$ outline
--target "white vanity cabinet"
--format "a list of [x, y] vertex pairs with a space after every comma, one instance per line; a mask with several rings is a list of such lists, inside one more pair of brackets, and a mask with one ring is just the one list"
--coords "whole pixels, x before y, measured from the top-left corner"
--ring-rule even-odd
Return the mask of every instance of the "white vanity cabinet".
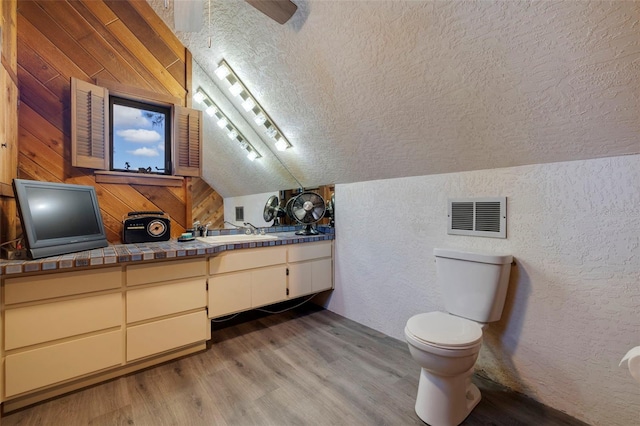
[[209, 259], [209, 317], [213, 318], [244, 311], [333, 288], [333, 271], [332, 240], [315, 242], [223, 252]]
[[11, 397], [76, 378], [105, 369], [123, 364], [122, 291], [122, 278], [121, 267], [31, 277], [7, 278], [4, 283], [4, 398]]
[[129, 362], [199, 342], [205, 342], [210, 334], [209, 324], [206, 313], [207, 298], [206, 281], [206, 260], [201, 258], [196, 259], [126, 266], [126, 361]]
[[332, 241], [319, 241], [317, 242], [307, 243], [288, 246], [288, 257], [287, 259], [289, 272], [288, 279], [288, 299], [315, 293], [333, 288]]
[[5, 409], [12, 410], [68, 391], [204, 349], [210, 337], [210, 322], [207, 316], [206, 258], [200, 257], [195, 259], [174, 260], [13, 277], [1, 277], [3, 296], [0, 305], [4, 313], [1, 322], [4, 364], [0, 364], [0, 393]]
[[256, 308], [333, 288], [332, 255], [333, 241], [317, 241], [275, 246], [231, 250], [196, 257], [165, 259], [73, 270], [38, 271], [10, 276], [0, 273], [0, 400], [5, 411], [11, 411], [70, 391], [206, 349], [206, 342], [211, 339], [210, 319]]
[[223, 252], [209, 259], [209, 317], [213, 318], [275, 303], [286, 299], [287, 284], [286, 269], [287, 250], [285, 246], [276, 246]]

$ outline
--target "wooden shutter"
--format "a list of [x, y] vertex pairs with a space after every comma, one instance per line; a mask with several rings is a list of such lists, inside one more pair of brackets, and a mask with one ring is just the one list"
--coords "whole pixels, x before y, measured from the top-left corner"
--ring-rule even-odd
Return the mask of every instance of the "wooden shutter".
[[185, 176], [201, 176], [202, 145], [203, 123], [201, 111], [176, 105], [174, 116], [174, 132], [173, 161], [174, 175]]
[[110, 161], [109, 138], [108, 90], [103, 88], [72, 77], [71, 82], [71, 143], [72, 165], [76, 167], [82, 167], [95, 169], [108, 170]]

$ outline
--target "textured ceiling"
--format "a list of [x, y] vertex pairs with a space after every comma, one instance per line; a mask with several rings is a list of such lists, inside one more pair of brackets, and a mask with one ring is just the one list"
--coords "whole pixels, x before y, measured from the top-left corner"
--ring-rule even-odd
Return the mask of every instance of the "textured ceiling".
[[[211, 25], [208, 24], [208, 0], [204, 0], [204, 27], [200, 33], [176, 32], [205, 74], [211, 75], [219, 61], [225, 58], [295, 147], [277, 156], [305, 188], [326, 184], [482, 169], [640, 153], [640, 2], [626, 1], [356, 1], [294, 0], [299, 9], [286, 25], [279, 25], [243, 1], [211, 0]], [[215, 142], [205, 141], [205, 179], [224, 196], [243, 195], [295, 187], [271, 154], [262, 166], [255, 166], [227, 149], [221, 154]], [[164, 9], [164, 0], [148, 0], [154, 9], [172, 29], [174, 0]], [[231, 154], [227, 170], [211, 157]]]

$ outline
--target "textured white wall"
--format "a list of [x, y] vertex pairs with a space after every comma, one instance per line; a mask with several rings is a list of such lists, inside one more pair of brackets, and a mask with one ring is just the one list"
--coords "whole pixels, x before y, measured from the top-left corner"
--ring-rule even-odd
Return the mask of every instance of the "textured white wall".
[[[417, 313], [443, 309], [441, 294], [436, 282], [433, 247], [443, 247], [513, 254], [517, 263], [513, 268], [503, 319], [489, 327], [477, 366], [495, 380], [593, 425], [631, 425], [640, 422], [640, 389], [625, 369], [617, 365], [628, 349], [640, 343], [640, 155], [628, 156], [346, 184], [336, 186], [336, 249], [335, 288], [327, 308], [402, 340], [406, 319]], [[508, 239], [499, 239], [447, 235], [447, 197], [507, 196]]]
[[[277, 191], [282, 188], [293, 188], [299, 186], [293, 176], [286, 170], [278, 159], [263, 142], [261, 138], [251, 127], [232, 104], [227, 100], [210, 78], [194, 60], [193, 65], [193, 89], [202, 88], [262, 156], [253, 162], [246, 157], [247, 152], [239, 147], [239, 143], [232, 141], [228, 138], [227, 133], [218, 127], [216, 118], [203, 113], [203, 155], [202, 178], [210, 185], [223, 197], [239, 196], [260, 193], [268, 191]], [[206, 105], [193, 102], [193, 107], [205, 111]]]
[[[211, 4], [211, 23], [198, 33], [177, 32], [179, 37], [214, 84], [216, 66], [224, 57], [292, 143], [295, 149], [275, 153], [304, 187], [342, 183], [624, 155], [640, 153], [640, 39], [638, 35], [640, 1], [602, 1], [406, 0], [357, 1], [295, 0], [300, 8], [286, 25], [279, 25], [242, 0], [218, 0], [203, 3], [205, 17]], [[258, 165], [245, 166], [246, 160], [230, 155], [226, 171], [221, 149], [204, 147], [205, 164], [211, 164], [211, 184], [226, 197], [293, 188], [297, 185], [267, 186], [267, 182], [287, 177], [276, 167], [265, 167], [263, 177], [256, 179], [248, 177]], [[179, 1], [147, 0], [168, 24], [173, 26], [173, 12]], [[229, 101], [247, 121], [245, 128], [254, 124], [239, 104], [238, 97]], [[257, 135], [264, 138], [263, 132], [254, 127]]]
[[[223, 199], [224, 207], [224, 220], [239, 226], [243, 226], [243, 222], [235, 222], [235, 208], [238, 206], [244, 206], [244, 222], [249, 222], [257, 227], [266, 227], [272, 225], [273, 221], [268, 223], [264, 221], [263, 216], [264, 206], [271, 195], [279, 195], [277, 191], [273, 192], [234, 197], [228, 197]], [[225, 227], [232, 228], [228, 225], [225, 225]]]

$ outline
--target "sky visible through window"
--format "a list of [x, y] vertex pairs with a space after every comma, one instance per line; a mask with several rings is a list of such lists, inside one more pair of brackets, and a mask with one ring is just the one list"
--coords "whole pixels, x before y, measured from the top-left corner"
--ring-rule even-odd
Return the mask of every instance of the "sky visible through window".
[[137, 171], [150, 168], [151, 173], [163, 173], [165, 166], [165, 114], [122, 105], [113, 104], [113, 169]]

